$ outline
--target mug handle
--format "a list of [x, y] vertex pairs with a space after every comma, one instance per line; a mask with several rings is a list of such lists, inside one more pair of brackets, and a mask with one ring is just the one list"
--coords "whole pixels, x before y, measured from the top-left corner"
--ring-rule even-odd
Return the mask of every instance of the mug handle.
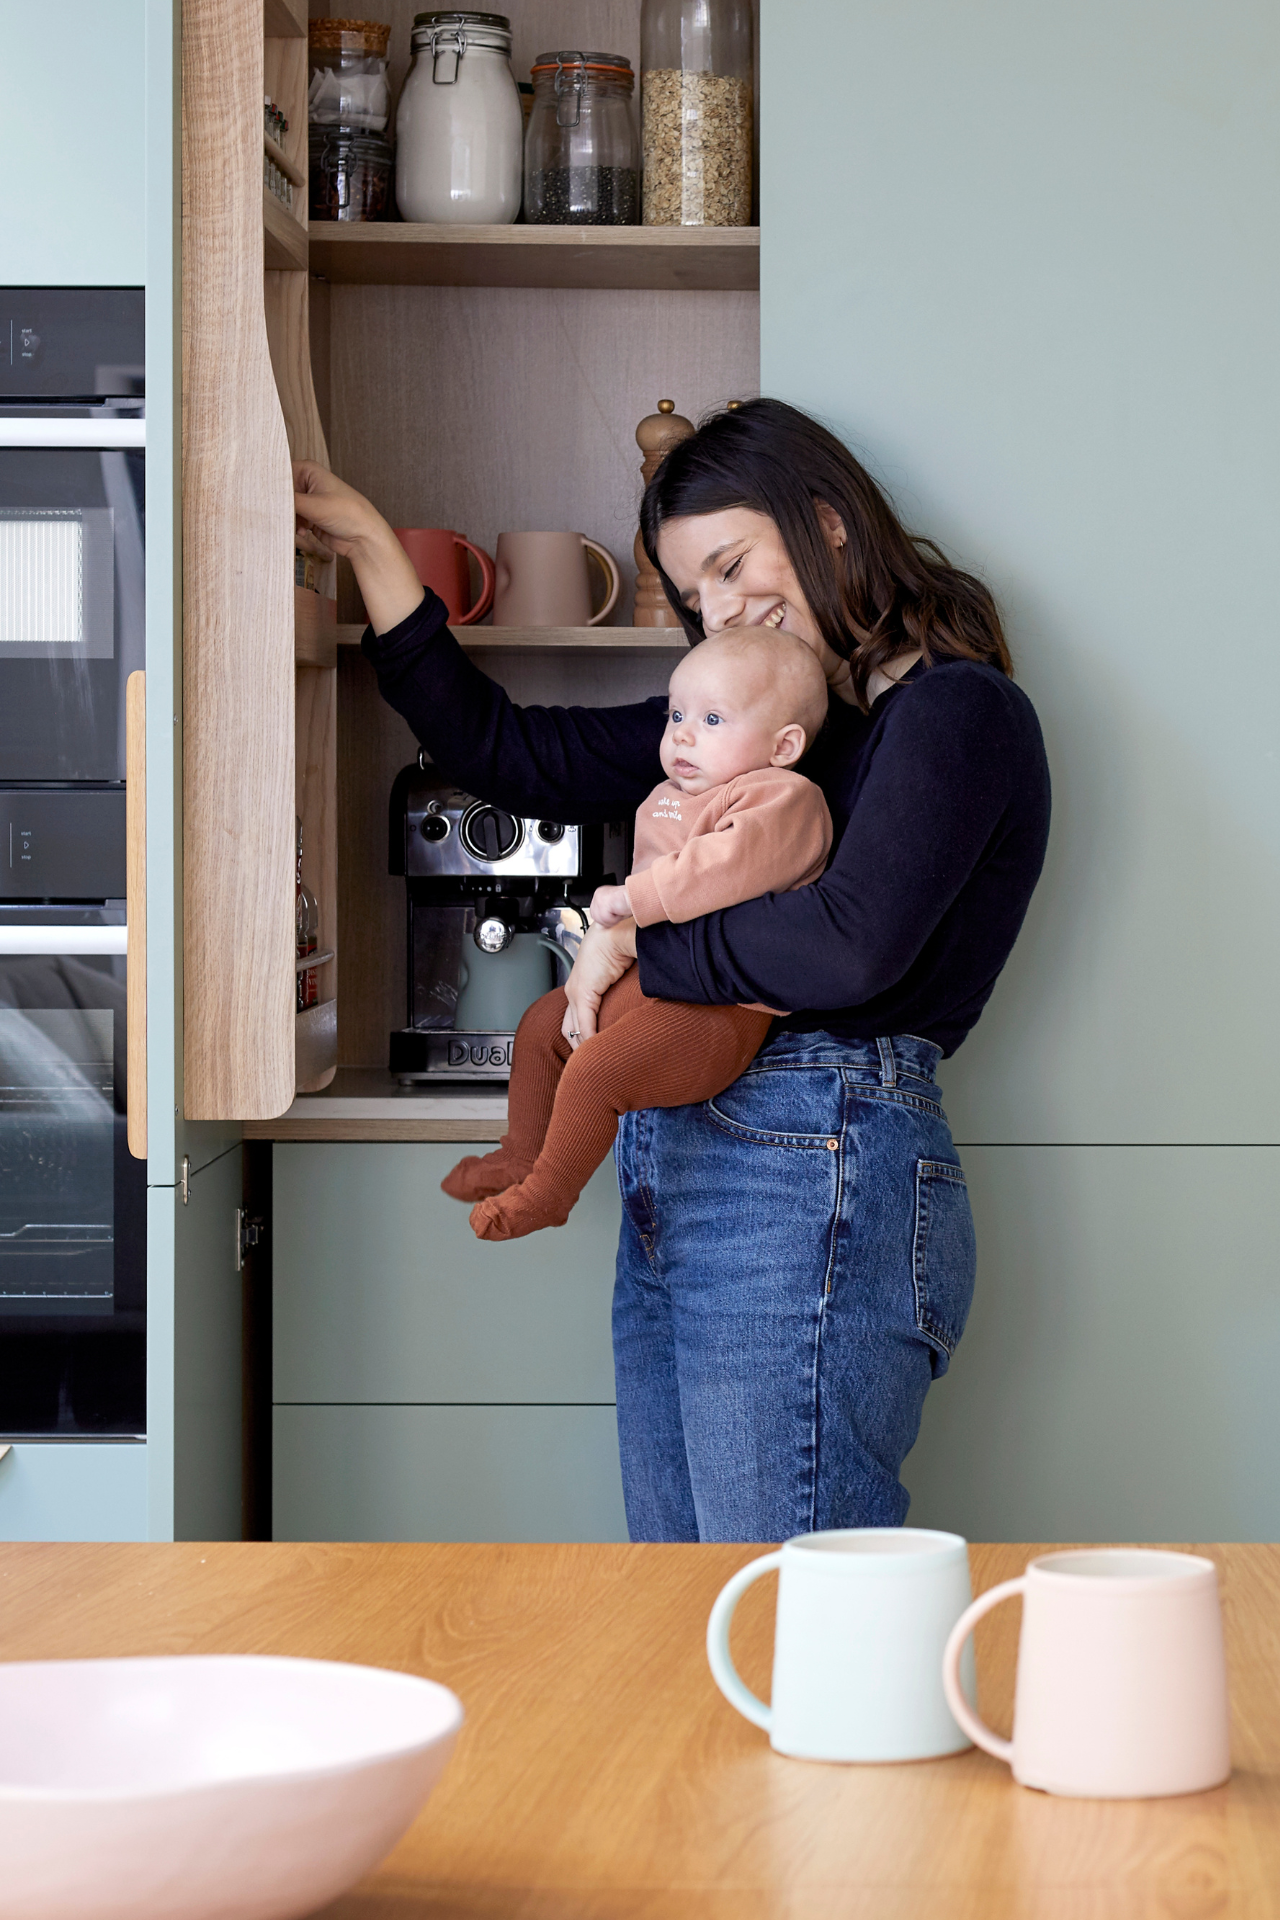
[[738, 1603], [747, 1588], [767, 1572], [781, 1567], [783, 1557], [780, 1550], [750, 1561], [731, 1578], [716, 1599], [708, 1621], [707, 1634], [707, 1655], [713, 1678], [726, 1699], [748, 1720], [767, 1731], [772, 1725], [772, 1709], [749, 1690], [738, 1674], [731, 1655], [729, 1641], [731, 1622]]
[[960, 1727], [976, 1745], [1000, 1760], [1012, 1766], [1014, 1755], [1014, 1742], [1001, 1738], [980, 1719], [969, 1703], [960, 1684], [959, 1665], [964, 1646], [979, 1620], [1004, 1601], [1025, 1593], [1027, 1582], [1025, 1575], [997, 1585], [981, 1595], [962, 1614], [952, 1630], [944, 1649], [942, 1678], [947, 1704]]
[[482, 577], [480, 598], [472, 608], [462, 616], [457, 624], [468, 625], [480, 620], [489, 610], [493, 602], [495, 587], [495, 565], [489, 555], [462, 535], [455, 535], [455, 543], [461, 545], [475, 557], [480, 567]]
[[589, 626], [594, 627], [603, 623], [614, 609], [620, 596], [621, 580], [620, 570], [613, 556], [603, 545], [583, 535], [583, 543], [588, 552], [595, 556], [610, 583], [608, 595], [604, 605], [588, 622]]

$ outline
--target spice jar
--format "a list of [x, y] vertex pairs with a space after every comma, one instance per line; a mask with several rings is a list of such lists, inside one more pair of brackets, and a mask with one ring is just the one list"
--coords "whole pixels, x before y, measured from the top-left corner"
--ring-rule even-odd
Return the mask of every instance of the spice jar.
[[753, 121], [751, 0], [643, 0], [641, 19], [642, 73], [643, 224], [745, 226], [751, 217]]
[[450, 11], [417, 14], [411, 40], [413, 61], [402, 90], [397, 113], [396, 198], [403, 220], [417, 222], [505, 224], [515, 221], [521, 205], [523, 116], [518, 89], [510, 68], [511, 31], [508, 17], [489, 13]]
[[359, 127], [315, 124], [309, 128], [309, 214], [312, 221], [380, 221], [389, 217], [394, 161], [390, 144], [383, 133]]
[[344, 126], [382, 133], [386, 129], [390, 111], [387, 52], [390, 26], [377, 22], [319, 18], [310, 20], [308, 114], [310, 126]]
[[525, 144], [524, 214], [529, 224], [631, 225], [639, 222], [638, 142], [632, 104], [634, 77], [629, 61], [624, 56], [593, 52], [562, 51], [539, 55], [533, 68], [534, 102]]

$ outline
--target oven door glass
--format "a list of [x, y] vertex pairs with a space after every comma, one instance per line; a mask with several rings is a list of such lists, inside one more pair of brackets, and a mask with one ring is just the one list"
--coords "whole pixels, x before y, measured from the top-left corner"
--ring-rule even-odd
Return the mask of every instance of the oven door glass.
[[124, 686], [128, 673], [144, 664], [144, 455], [141, 451], [0, 447], [0, 782], [118, 781], [124, 778]]
[[0, 1436], [142, 1434], [145, 1430], [145, 1167], [127, 1151], [125, 1104], [125, 961], [123, 955], [2, 955], [0, 959]]

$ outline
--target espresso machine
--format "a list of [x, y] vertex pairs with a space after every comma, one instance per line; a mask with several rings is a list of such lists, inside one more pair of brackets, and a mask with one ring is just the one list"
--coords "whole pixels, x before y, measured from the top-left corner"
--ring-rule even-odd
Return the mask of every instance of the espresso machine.
[[621, 883], [627, 871], [628, 849], [625, 823], [578, 825], [522, 816], [457, 789], [424, 754], [396, 777], [389, 804], [389, 872], [405, 877], [407, 893], [407, 1024], [390, 1035], [390, 1071], [404, 1084], [508, 1079], [515, 1028], [529, 1004], [565, 980], [588, 922], [587, 909], [596, 885]]

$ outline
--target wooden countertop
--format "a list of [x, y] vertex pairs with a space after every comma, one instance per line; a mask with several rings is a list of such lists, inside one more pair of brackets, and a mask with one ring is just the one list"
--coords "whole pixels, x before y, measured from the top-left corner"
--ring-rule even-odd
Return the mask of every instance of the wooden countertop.
[[[719, 1697], [704, 1661], [705, 1618], [722, 1581], [757, 1550], [745, 1547], [385, 1545], [0, 1546], [0, 1629], [5, 1659], [186, 1652], [268, 1652], [368, 1662], [427, 1674], [455, 1688], [469, 1713], [456, 1755], [423, 1815], [383, 1867], [326, 1912], [334, 1920], [957, 1920], [1266, 1920], [1280, 1905], [1280, 1547], [1204, 1546], [1222, 1570], [1233, 1690], [1235, 1775], [1225, 1788], [1181, 1799], [1120, 1803], [1056, 1800], [1015, 1786], [1006, 1768], [980, 1753], [893, 1767], [838, 1767], [784, 1760]], [[979, 1628], [980, 1705], [987, 1718], [1008, 1728], [1017, 1614], [1012, 1605]], [[734, 1649], [747, 1683], [766, 1693], [773, 1599], [768, 1580], [743, 1601]], [[1036, 1547], [975, 1546], [975, 1590], [1019, 1572]]]
[[245, 1139], [301, 1142], [312, 1141], [490, 1142], [501, 1139], [507, 1120], [507, 1082], [448, 1083], [430, 1088], [400, 1086], [385, 1069], [339, 1069], [330, 1087], [317, 1094], [298, 1096], [288, 1110], [276, 1120], [244, 1122]]

